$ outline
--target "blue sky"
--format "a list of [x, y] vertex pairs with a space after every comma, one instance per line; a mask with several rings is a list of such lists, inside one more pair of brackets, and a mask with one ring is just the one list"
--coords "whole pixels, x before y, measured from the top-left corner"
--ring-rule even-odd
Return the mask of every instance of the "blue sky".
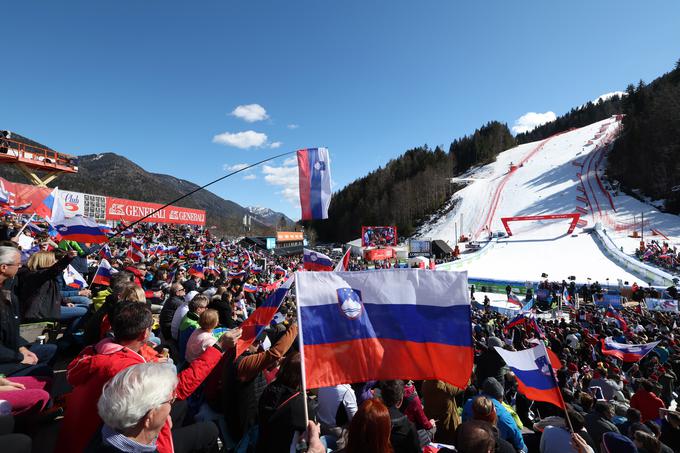
[[[449, 146], [450, 142], [493, 119], [512, 124], [528, 112], [563, 114], [572, 107], [641, 80], [649, 81], [672, 68], [680, 56], [680, 3], [668, 1], [453, 1], [292, 0], [284, 1], [230, 0], [190, 2], [154, 1], [41, 2], [24, 0], [3, 5], [3, 59], [0, 128], [16, 131], [63, 152], [87, 154], [111, 151], [126, 156], [149, 171], [168, 173], [201, 184], [224, 174], [225, 168], [300, 148], [326, 146], [331, 154], [335, 191], [407, 150], [423, 144]], [[295, 201], [296, 169], [291, 161], [280, 159], [245, 175], [234, 176], [212, 187], [212, 191], [239, 204], [267, 206], [299, 219], [299, 204]]]

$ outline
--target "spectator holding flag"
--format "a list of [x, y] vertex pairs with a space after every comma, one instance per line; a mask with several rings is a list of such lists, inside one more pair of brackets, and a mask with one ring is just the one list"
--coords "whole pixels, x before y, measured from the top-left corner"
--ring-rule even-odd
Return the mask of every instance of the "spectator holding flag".
[[76, 251], [70, 251], [57, 261], [54, 252], [42, 251], [36, 253], [31, 256], [25, 268], [21, 268], [17, 274], [19, 285], [19, 292], [22, 303], [22, 319], [34, 320], [59, 319], [63, 317], [70, 320], [84, 315], [87, 310], [70, 310], [74, 304], [66, 304], [62, 310], [63, 299], [57, 279], [70, 263], [75, 255]]

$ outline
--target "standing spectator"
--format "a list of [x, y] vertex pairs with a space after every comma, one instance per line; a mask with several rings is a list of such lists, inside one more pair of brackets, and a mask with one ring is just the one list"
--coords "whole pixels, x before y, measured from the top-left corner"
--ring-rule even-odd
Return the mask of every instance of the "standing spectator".
[[449, 444], [453, 444], [454, 440], [455, 431], [461, 421], [458, 412], [458, 406], [456, 400], [457, 395], [461, 393], [459, 389], [452, 385], [441, 381], [425, 381], [422, 386], [422, 392], [425, 404], [424, 410], [427, 417], [434, 420], [437, 428], [435, 435], [434, 441]]

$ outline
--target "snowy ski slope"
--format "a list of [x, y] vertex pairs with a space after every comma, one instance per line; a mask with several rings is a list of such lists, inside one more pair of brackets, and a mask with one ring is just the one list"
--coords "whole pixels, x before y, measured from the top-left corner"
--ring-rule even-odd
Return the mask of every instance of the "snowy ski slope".
[[[490, 232], [504, 231], [501, 217], [570, 213], [580, 212], [583, 220], [572, 236], [567, 234], [569, 220], [514, 222], [510, 224], [513, 236], [499, 240], [489, 251], [466, 266], [471, 277], [510, 280], [537, 280], [546, 272], [550, 279], [561, 280], [574, 275], [580, 283], [590, 279], [615, 284], [619, 278], [630, 283], [643, 280], [609, 260], [592, 237], [589, 229], [600, 222], [625, 252], [632, 254], [640, 239], [628, 239], [641, 212], [645, 212], [645, 237], [649, 236], [653, 227], [668, 237], [671, 243], [680, 243], [680, 217], [661, 213], [652, 206], [625, 195], [613, 196], [603, 175], [609, 143], [616, 137], [621, 122], [614, 117], [608, 119], [537, 142], [525, 144], [501, 153], [494, 163], [471, 170], [463, 178], [469, 178], [469, 184], [453, 196], [457, 206], [446, 215], [421, 229], [419, 237], [444, 240], [450, 244], [454, 244], [456, 232], [478, 240], [486, 240]], [[519, 168], [510, 172], [511, 164]], [[656, 239], [666, 240], [658, 235]]]

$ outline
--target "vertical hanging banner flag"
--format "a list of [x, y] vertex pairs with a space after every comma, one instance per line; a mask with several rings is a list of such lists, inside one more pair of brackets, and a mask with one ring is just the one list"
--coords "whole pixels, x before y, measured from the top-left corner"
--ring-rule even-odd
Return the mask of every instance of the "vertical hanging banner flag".
[[299, 178], [299, 183], [300, 201], [302, 212], [302, 220], [323, 219], [328, 218], [328, 209], [331, 197], [331, 179], [329, 154], [327, 148], [309, 148], [297, 151]]
[[433, 272], [414, 269], [392, 269], [383, 271], [341, 272], [295, 272], [300, 332], [307, 387], [312, 388], [373, 380], [408, 379], [439, 379], [461, 388], [467, 385], [473, 367], [473, 351], [470, 306], [466, 272]]

